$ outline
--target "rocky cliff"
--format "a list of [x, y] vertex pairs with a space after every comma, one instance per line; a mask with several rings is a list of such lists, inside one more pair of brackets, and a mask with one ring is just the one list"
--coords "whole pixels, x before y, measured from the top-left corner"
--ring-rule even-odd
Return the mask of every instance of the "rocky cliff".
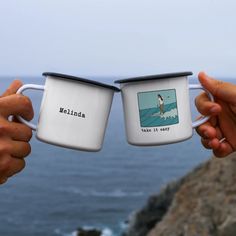
[[126, 236], [210, 236], [236, 236], [236, 152], [226, 158], [220, 159], [214, 157], [196, 168], [191, 172], [179, 180], [169, 184], [161, 191], [159, 195], [150, 197], [146, 205], [139, 211], [130, 216], [128, 230], [123, 234]]

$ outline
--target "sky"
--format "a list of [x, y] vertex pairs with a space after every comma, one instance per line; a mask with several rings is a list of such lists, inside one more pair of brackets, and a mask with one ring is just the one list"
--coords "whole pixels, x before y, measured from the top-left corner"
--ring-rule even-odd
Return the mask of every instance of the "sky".
[[230, 0], [141, 0], [20, 0], [0, 1], [0, 76], [39, 76], [46, 71], [62, 73], [86, 77], [103, 76], [121, 78], [145, 75], [185, 71], [192, 71], [196, 77], [198, 71], [204, 71], [213, 76], [226, 77], [236, 77], [236, 0]]

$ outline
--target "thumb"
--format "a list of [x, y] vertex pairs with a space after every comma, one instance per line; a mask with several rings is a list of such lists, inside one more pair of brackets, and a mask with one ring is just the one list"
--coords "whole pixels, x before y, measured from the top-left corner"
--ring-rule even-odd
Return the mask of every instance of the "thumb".
[[217, 80], [207, 75], [203, 72], [201, 72], [198, 74], [198, 78], [203, 87], [210, 92], [213, 96], [222, 100], [223, 101], [233, 103], [231, 102], [236, 101], [236, 85], [229, 83]]

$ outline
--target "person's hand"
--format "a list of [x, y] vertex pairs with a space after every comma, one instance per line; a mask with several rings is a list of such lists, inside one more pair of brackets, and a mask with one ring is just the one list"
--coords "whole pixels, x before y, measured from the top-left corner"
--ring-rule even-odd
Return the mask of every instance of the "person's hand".
[[210, 101], [206, 93], [203, 93], [196, 98], [195, 103], [197, 108], [200, 113], [207, 116], [211, 116], [208, 122], [205, 123], [198, 127], [197, 130], [198, 134], [202, 137], [201, 141], [202, 141], [203, 146], [209, 149], [212, 149], [215, 156], [220, 157], [224, 157], [235, 151], [236, 151], [236, 85], [216, 80], [210, 77], [203, 72], [200, 72], [198, 76], [200, 82], [205, 89], [206, 89], [214, 96], [215, 102]]
[[9, 118], [13, 116], [19, 115], [27, 120], [31, 120], [33, 117], [33, 110], [31, 102], [28, 97], [19, 94], [15, 94], [18, 89], [22, 84], [19, 80], [15, 80], [4, 93], [0, 97], [0, 185], [6, 182], [8, 178], [21, 171], [25, 166], [25, 162], [24, 158], [31, 153], [31, 148], [29, 142], [32, 136], [32, 130], [25, 125], [17, 122], [16, 118], [13, 118], [11, 122]]

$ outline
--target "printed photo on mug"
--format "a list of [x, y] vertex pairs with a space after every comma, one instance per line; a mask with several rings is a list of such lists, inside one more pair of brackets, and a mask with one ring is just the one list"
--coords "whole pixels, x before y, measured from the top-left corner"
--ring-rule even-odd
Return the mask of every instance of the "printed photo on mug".
[[138, 98], [139, 113], [140, 119], [140, 126], [143, 127], [158, 127], [176, 124], [179, 123], [177, 103], [176, 94], [176, 90], [174, 89], [170, 89], [168, 90], [161, 90], [144, 92], [140, 92], [137, 94]]

